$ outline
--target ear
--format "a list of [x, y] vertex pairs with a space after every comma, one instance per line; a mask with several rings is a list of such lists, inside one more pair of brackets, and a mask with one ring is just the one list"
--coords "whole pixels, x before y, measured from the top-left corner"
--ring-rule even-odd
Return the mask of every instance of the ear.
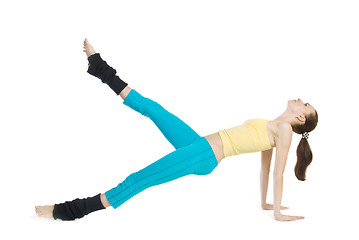
[[303, 114], [301, 114], [297, 116], [297, 119], [302, 122], [304, 123], [306, 120], [305, 115]]

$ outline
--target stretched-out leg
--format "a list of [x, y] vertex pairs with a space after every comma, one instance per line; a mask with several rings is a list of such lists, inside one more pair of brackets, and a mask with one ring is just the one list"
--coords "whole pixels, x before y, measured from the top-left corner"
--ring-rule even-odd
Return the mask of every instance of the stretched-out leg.
[[107, 199], [113, 208], [117, 208], [118, 207], [135, 195], [139, 193], [147, 188], [174, 180], [190, 174], [203, 175], [211, 173], [218, 164], [211, 147], [204, 137], [199, 139], [190, 145], [178, 149], [153, 163], [141, 170], [130, 175], [121, 183], [116, 187], [113, 188], [105, 193]]
[[39, 216], [62, 219], [63, 220], [72, 220], [83, 217], [91, 212], [106, 208], [111, 205], [115, 209], [134, 196], [147, 188], [174, 180], [190, 174], [203, 175], [211, 173], [218, 164], [215, 156], [210, 145], [204, 137], [202, 137], [190, 145], [178, 149], [139, 171], [131, 174], [121, 183], [117, 186], [107, 191], [103, 194], [91, 198], [83, 199], [76, 199], [72, 201], [50, 206], [40, 206], [36, 207], [36, 211]]

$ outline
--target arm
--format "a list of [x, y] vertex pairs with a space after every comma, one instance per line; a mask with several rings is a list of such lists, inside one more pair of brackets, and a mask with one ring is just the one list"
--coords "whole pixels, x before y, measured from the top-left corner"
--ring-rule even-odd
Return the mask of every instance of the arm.
[[[271, 161], [272, 157], [273, 149], [268, 149], [270, 150], [262, 151], [261, 158], [261, 162], [260, 181], [261, 203], [261, 208], [264, 210], [273, 210], [273, 204], [268, 204], [266, 201], [268, 187], [268, 183], [270, 170]], [[281, 206], [281, 210], [287, 209], [289, 208], [285, 207]]]
[[274, 170], [273, 174], [274, 194], [274, 218], [279, 221], [289, 221], [294, 220], [303, 219], [303, 217], [299, 217], [293, 216], [282, 215], [280, 211], [281, 209], [281, 205], [283, 186], [283, 175], [287, 160], [289, 149], [291, 144], [292, 134], [292, 127], [288, 124], [281, 124], [278, 129], [278, 138], [276, 142], [276, 156]]
[[262, 150], [261, 157], [261, 162], [260, 181], [261, 203], [261, 205], [262, 209], [266, 210], [267, 209], [267, 205], [266, 201], [268, 185], [269, 176], [271, 161], [273, 149], [269, 149], [271, 150], [263, 151]]
[[286, 124], [281, 124], [278, 129], [278, 138], [276, 142], [276, 156], [274, 170], [273, 174], [274, 194], [274, 199], [273, 197], [274, 205], [274, 217], [276, 218], [281, 215], [280, 211], [280, 207], [282, 198], [283, 184], [283, 175], [291, 142], [292, 134], [291, 126]]

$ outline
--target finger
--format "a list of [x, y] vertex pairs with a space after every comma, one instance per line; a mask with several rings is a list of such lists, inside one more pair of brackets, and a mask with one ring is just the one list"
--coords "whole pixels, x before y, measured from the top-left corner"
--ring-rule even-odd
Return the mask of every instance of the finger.
[[294, 216], [285, 215], [285, 218], [282, 220], [287, 221], [294, 221], [298, 219]]

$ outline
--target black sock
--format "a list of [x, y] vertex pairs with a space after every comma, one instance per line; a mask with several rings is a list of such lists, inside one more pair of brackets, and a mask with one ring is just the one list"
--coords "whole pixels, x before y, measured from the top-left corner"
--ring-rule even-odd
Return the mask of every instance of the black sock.
[[120, 92], [129, 84], [126, 83], [122, 80], [116, 75], [116, 70], [111, 67], [103, 60], [102, 59], [99, 53], [97, 53], [88, 57], [88, 60], [90, 65], [87, 72], [92, 75], [102, 80], [102, 82], [108, 84], [111, 89], [119, 96]]
[[78, 198], [72, 201], [67, 201], [64, 203], [59, 204], [55, 204], [53, 212], [53, 215], [54, 219], [69, 220], [73, 220], [77, 218], [81, 218], [86, 215], [90, 213], [98, 210], [105, 209], [105, 208], [101, 202], [100, 194], [98, 194], [98, 195], [84, 199], [78, 199]]

